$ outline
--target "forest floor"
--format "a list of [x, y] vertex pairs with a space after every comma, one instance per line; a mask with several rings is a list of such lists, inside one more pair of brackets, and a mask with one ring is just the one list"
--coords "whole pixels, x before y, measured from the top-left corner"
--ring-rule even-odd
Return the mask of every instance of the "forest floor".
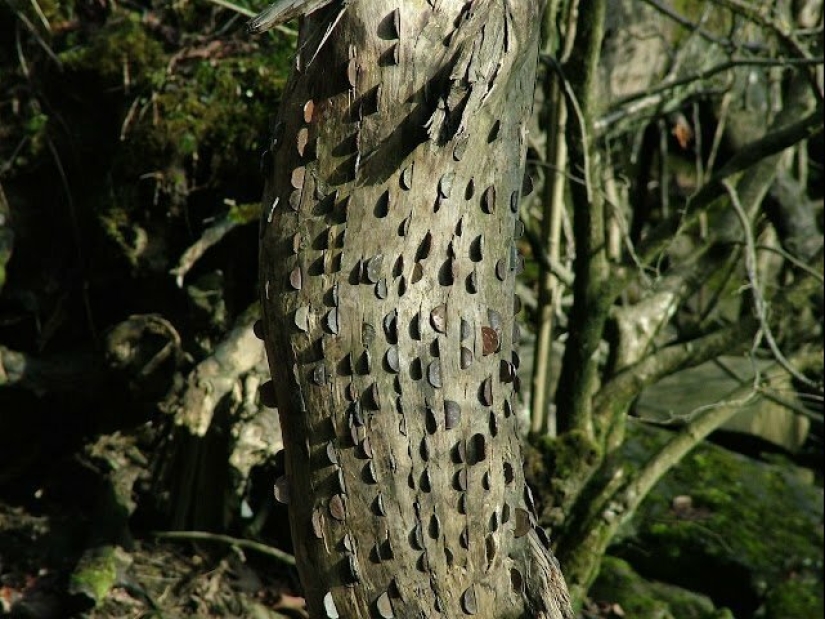
[[0, 502], [0, 616], [25, 617], [33, 619], [61, 619], [71, 617], [106, 618], [247, 617], [259, 619], [306, 618], [303, 598], [297, 595], [298, 584], [295, 572], [254, 550], [243, 549], [224, 540], [195, 542], [157, 539], [147, 531], [146, 537], [135, 539], [127, 549], [105, 545], [80, 551], [78, 541], [85, 536], [77, 534], [95, 525], [79, 513], [58, 504], [40, 505], [36, 508]]
[[[159, 540], [150, 537], [134, 540], [128, 551], [108, 546], [85, 551], [80, 557], [70, 548], [76, 545], [75, 535], [83, 516], [65, 512], [60, 505], [41, 506], [36, 510], [0, 502], [0, 615], [33, 619], [156, 619], [185, 617], [212, 618], [242, 617], [253, 619], [308, 619], [295, 571], [259, 552], [228, 543], [226, 539], [202, 540], [198, 542]], [[618, 604], [589, 602], [581, 617], [588, 619], [620, 617], [624, 614]]]
[[[142, 424], [140, 440], [120, 431], [79, 440], [68, 431], [49, 449], [38, 448], [34, 441], [0, 469], [0, 616], [34, 619], [173, 619], [181, 617], [216, 618], [285, 619], [308, 618], [291, 555], [286, 506], [277, 503], [270, 494], [265, 500], [263, 524], [255, 538], [236, 528], [233, 536], [199, 531], [196, 540], [186, 539], [186, 533], [154, 530], [162, 521], [145, 506], [151, 503], [150, 465], [154, 441], [147, 438], [163, 425], [157, 422]], [[625, 616], [617, 601], [588, 601], [579, 616], [583, 619], [605, 619]], [[7, 427], [14, 430], [14, 415], [8, 415]], [[99, 456], [106, 451], [106, 462]]]

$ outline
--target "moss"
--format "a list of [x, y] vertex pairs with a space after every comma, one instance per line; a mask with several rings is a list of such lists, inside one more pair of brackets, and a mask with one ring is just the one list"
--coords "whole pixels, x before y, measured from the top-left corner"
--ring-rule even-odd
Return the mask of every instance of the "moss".
[[793, 577], [775, 587], [768, 594], [764, 604], [758, 613], [759, 619], [808, 619], [825, 616], [825, 607], [821, 593], [823, 583], [810, 578], [802, 577]]
[[[531, 438], [531, 447], [537, 450], [538, 454], [532, 455], [526, 459], [526, 475], [529, 482], [543, 498], [548, 507], [554, 506], [563, 510], [578, 493], [587, 477], [599, 460], [600, 452], [597, 445], [581, 432], [573, 431], [558, 437], [536, 436]], [[547, 518], [546, 525], [560, 523], [563, 519], [563, 514], [555, 512], [552, 516], [544, 514]]]
[[107, 21], [104, 27], [93, 31], [88, 40], [84, 42], [80, 37], [69, 39], [67, 49], [59, 53], [59, 57], [65, 69], [76, 71], [86, 71], [97, 74], [109, 82], [123, 83], [126, 74], [131, 85], [138, 87], [164, 69], [166, 61], [162, 44], [151, 36], [148, 30], [142, 23], [139, 15], [132, 12], [119, 12], [117, 16]]
[[[7, 6], [0, 2], [0, 88], [10, 96], [10, 112], [0, 125], [0, 161], [5, 162], [3, 184], [10, 197], [33, 208], [20, 209], [15, 220], [15, 275], [18, 285], [38, 297], [32, 306], [51, 307], [42, 280], [65, 281], [51, 269], [76, 268], [68, 263], [79, 251], [74, 234], [67, 234], [69, 216], [82, 246], [84, 276], [102, 287], [96, 300], [127, 300], [137, 278], [161, 298], [138, 295], [154, 310], [182, 300], [165, 291], [170, 266], [212, 221], [227, 215], [227, 199], [246, 205], [259, 202], [263, 183], [259, 165], [288, 73], [295, 40], [281, 35], [250, 37], [233, 13], [206, 2], [104, 3], [100, 6], [50, 0], [37, 0], [53, 30], [43, 27], [32, 2], [16, 0]], [[231, 265], [224, 264], [227, 291], [246, 297], [255, 251], [246, 244], [247, 253], [233, 252]], [[20, 30], [29, 73], [23, 74], [14, 45], [15, 12], [25, 14], [47, 46], [40, 45], [27, 28]], [[255, 212], [238, 208], [227, 216], [250, 226], [237, 234], [254, 236]], [[64, 227], [42, 225], [45, 215], [61, 217]], [[51, 250], [26, 256], [18, 248], [43, 246]], [[101, 290], [111, 285], [129, 287], [122, 295]], [[240, 0], [240, 5], [260, 9], [267, 2]], [[9, 258], [0, 237], [0, 270]], [[46, 46], [60, 59], [60, 66], [43, 50]], [[66, 181], [41, 182], [46, 176]], [[236, 306], [246, 306], [245, 297]]]
[[[111, 92], [123, 92], [123, 109], [118, 122], [122, 125], [121, 144], [112, 159], [116, 175], [132, 178], [161, 170], [159, 190], [173, 192], [180, 187], [209, 185], [238, 176], [238, 169], [243, 163], [257, 171], [259, 154], [264, 145], [264, 138], [276, 109], [289, 66], [292, 44], [282, 39], [261, 39], [256, 46], [242, 44], [232, 39], [214, 39], [206, 43], [189, 39], [173, 44], [169, 38], [187, 37], [186, 28], [200, 31], [211, 10], [196, 9], [191, 2], [178, 5], [166, 5], [158, 15], [170, 23], [166, 30], [154, 27], [137, 12], [115, 8], [102, 27], [74, 32], [56, 49], [67, 74], [92, 76]], [[174, 170], [179, 170], [182, 178], [174, 178]]]
[[156, 116], [152, 123], [145, 122], [139, 129], [145, 135], [136, 135], [136, 148], [142, 137], [163, 150], [175, 150], [180, 157], [193, 156], [200, 148], [211, 147], [222, 153], [214, 156], [223, 163], [234, 162], [233, 149], [255, 150], [261, 147], [261, 134], [274, 110], [283, 84], [283, 73], [266, 64], [260, 59], [238, 57], [215, 62], [203, 60], [196, 63], [185, 83], [179, 78], [170, 78], [159, 91], [154, 102]]
[[236, 196], [244, 200], [258, 199], [260, 189], [259, 158], [267, 143], [267, 135], [285, 80], [289, 47], [284, 44], [269, 54], [249, 54], [192, 60], [184, 63], [153, 88], [152, 93], [137, 102], [139, 119], [129, 127], [127, 140], [117, 154], [114, 166], [120, 176], [137, 177], [152, 173], [161, 196], [175, 196], [188, 187], [235, 186], [257, 187], [253, 194]]
[[[814, 504], [821, 503], [814, 488], [807, 492], [794, 483], [797, 477], [791, 470], [775, 467], [755, 467], [756, 471], [747, 471], [749, 463], [716, 449], [710, 449], [689, 459], [681, 476], [683, 481], [693, 480], [692, 494], [697, 510], [708, 510], [708, 523], [713, 525], [717, 533], [735, 538], [740, 558], [761, 572], [776, 573], [776, 557], [790, 554], [802, 561], [818, 559], [822, 555], [810, 547], [812, 533], [816, 536], [817, 547], [822, 545], [822, 534], [816, 534], [816, 519], [812, 518], [821, 507], [817, 510]], [[810, 508], [789, 513], [782, 508], [791, 498], [789, 491]], [[773, 539], [765, 535], [767, 530], [776, 533]]]
[[544, 456], [554, 476], [564, 477], [574, 473], [581, 468], [583, 463], [587, 465], [595, 464], [598, 459], [600, 451], [596, 443], [589, 439], [582, 431], [572, 431], [559, 437], [542, 436], [535, 439], [534, 443]]
[[720, 619], [728, 613], [724, 610], [717, 610], [708, 598], [674, 586], [661, 583], [647, 581], [637, 574], [628, 563], [615, 557], [606, 556], [602, 562], [600, 574], [590, 591], [590, 598], [596, 602], [607, 605], [618, 605], [627, 617], [643, 617], [647, 619]]
[[[90, 195], [84, 204], [91, 210], [110, 251], [122, 257], [133, 273], [166, 272], [174, 255], [199, 234], [201, 222], [225, 215], [227, 197], [247, 204], [259, 199], [261, 190], [260, 159], [290, 66], [293, 42], [282, 37], [262, 37], [251, 41], [240, 31], [205, 37], [199, 33], [212, 26], [214, 7], [192, 3], [164, 3], [157, 6], [155, 21], [143, 19], [139, 12], [116, 6], [102, 25], [73, 33], [57, 48], [69, 82], [78, 87], [77, 99], [88, 98], [111, 113], [104, 124], [98, 117], [66, 118], [79, 144], [95, 149], [87, 159], [90, 170], [84, 188]], [[151, 240], [161, 228], [167, 238]], [[145, 246], [147, 232], [154, 247]]]
[[[823, 562], [823, 490], [805, 482], [793, 465], [759, 462], [711, 445], [705, 445], [696, 449], [657, 485], [642, 505], [626, 534], [631, 536], [618, 550], [644, 574], [707, 593], [718, 603], [730, 606], [738, 614], [752, 613], [766, 593], [786, 581], [788, 574], [810, 574], [815, 581], [821, 578]], [[635, 428], [626, 457], [633, 462], [667, 435], [657, 431]], [[810, 588], [811, 594], [822, 600], [821, 591]], [[682, 497], [676, 508], [675, 497]], [[649, 447], [638, 448], [640, 441]]]
[[[710, 5], [702, 0], [673, 0], [672, 7], [675, 12], [695, 23], [701, 23], [704, 30], [726, 37], [731, 27], [732, 17], [730, 12], [714, 5]], [[692, 32], [687, 28], [678, 28], [674, 37], [674, 45], [678, 45], [691, 36]]]
[[239, 204], [230, 203], [230, 209], [227, 215], [227, 219], [236, 223], [243, 224], [255, 222], [259, 220], [261, 212], [261, 206], [260, 202], [253, 202], [255, 203]]
[[129, 555], [119, 548], [114, 546], [104, 546], [88, 551], [84, 554], [70, 578], [69, 591], [72, 595], [83, 595], [92, 601], [94, 605], [99, 604], [117, 582], [121, 572], [131, 561]]
[[526, 445], [528, 451], [525, 463], [525, 473], [527, 481], [534, 490], [539, 510], [539, 518], [543, 526], [556, 529], [568, 521], [568, 513], [600, 458], [600, 451], [597, 445], [580, 432], [573, 431], [559, 437], [533, 436]]

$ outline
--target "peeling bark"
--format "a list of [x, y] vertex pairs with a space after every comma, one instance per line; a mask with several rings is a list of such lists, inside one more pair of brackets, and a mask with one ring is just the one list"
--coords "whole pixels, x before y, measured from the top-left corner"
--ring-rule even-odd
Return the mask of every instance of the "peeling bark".
[[537, 522], [522, 470], [522, 455], [513, 403], [518, 387], [513, 290], [521, 262], [515, 244], [528, 121], [533, 98], [541, 2], [448, 0], [417, 2], [357, 1], [322, 5], [303, 20], [294, 73], [286, 89], [272, 145], [261, 227], [261, 282], [264, 337], [274, 381], [262, 393], [279, 407], [285, 443], [290, 517], [296, 557], [312, 617], [571, 617], [564, 581]]

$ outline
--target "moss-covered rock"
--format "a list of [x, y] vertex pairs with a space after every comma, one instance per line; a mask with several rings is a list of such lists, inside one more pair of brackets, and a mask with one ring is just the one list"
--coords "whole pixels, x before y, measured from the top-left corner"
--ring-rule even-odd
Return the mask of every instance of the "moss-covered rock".
[[764, 604], [757, 614], [758, 619], [808, 619], [825, 616], [825, 605], [823, 605], [822, 587], [823, 583], [809, 576], [800, 576], [794, 575], [784, 582], [771, 589], [767, 596]]
[[85, 551], [71, 577], [67, 591], [72, 595], [85, 597], [91, 605], [96, 606], [105, 598], [121, 576], [124, 570], [131, 562], [131, 557], [119, 547], [109, 546], [103, 546]]
[[[677, 584], [710, 596], [717, 604], [729, 606], [738, 617], [750, 617], [762, 603], [780, 604], [783, 588], [793, 585], [800, 599], [811, 599], [810, 605], [822, 604], [821, 582], [823, 566], [823, 491], [810, 483], [810, 478], [790, 463], [760, 462], [712, 445], [703, 445], [687, 456], [683, 462], [662, 479], [643, 504], [615, 550], [646, 577]], [[661, 431], [635, 427], [626, 452], [631, 460], [641, 459], [669, 436]]]
[[615, 557], [607, 556], [602, 562], [600, 574], [590, 591], [589, 597], [599, 605], [620, 608], [625, 616], [649, 619], [722, 619], [731, 615], [727, 609], [716, 609], [709, 598], [672, 585], [659, 582], [647, 581], [637, 574], [627, 562]]

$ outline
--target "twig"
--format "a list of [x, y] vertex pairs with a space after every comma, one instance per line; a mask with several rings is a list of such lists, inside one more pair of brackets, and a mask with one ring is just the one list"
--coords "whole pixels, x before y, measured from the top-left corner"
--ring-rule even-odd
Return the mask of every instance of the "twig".
[[699, 19], [689, 31], [686, 37], [680, 43], [679, 47], [672, 56], [673, 58], [670, 68], [665, 78], [666, 82], [672, 76], [678, 75], [683, 64], [689, 58], [694, 39], [701, 36], [700, 32], [709, 17], [711, 7], [706, 3]]
[[[66, 197], [71, 227], [76, 246], [77, 258], [79, 263], [84, 263], [83, 239], [76, 208], [67, 174], [56, 146], [46, 130], [44, 132], [46, 142], [55, 163]], [[89, 283], [84, 273], [81, 289], [83, 302], [90, 333], [95, 342], [99, 342], [99, 334], [95, 324], [91, 303], [89, 297]]]
[[812, 267], [789, 252], [780, 247], [775, 247], [764, 245], [756, 245], [756, 249], [776, 253], [792, 264], [815, 278], [821, 283], [825, 283], [825, 277], [814, 269]]
[[[795, 37], [791, 28], [781, 23], [776, 19], [765, 15], [752, 5], [742, 0], [712, 0], [718, 4], [743, 16], [761, 27], [773, 31], [784, 48], [801, 59], [812, 59], [811, 54]], [[823, 104], [823, 93], [813, 71], [805, 72], [812, 90], [819, 104]], [[822, 65], [821, 61], [814, 63]]]
[[818, 108], [800, 120], [771, 131], [761, 137], [742, 146], [737, 152], [708, 182], [689, 198], [684, 209], [670, 218], [666, 218], [649, 232], [643, 244], [639, 249], [639, 253], [645, 261], [649, 261], [660, 255], [662, 248], [670, 244], [678, 231], [694, 223], [702, 212], [708, 209], [719, 210], [722, 206], [721, 201], [715, 202], [724, 192], [722, 181], [731, 176], [746, 170], [755, 164], [821, 132], [823, 128], [822, 110]]
[[722, 275], [714, 287], [705, 307], [700, 311], [697, 323], [697, 327], [700, 332], [706, 331], [712, 318], [714, 311], [718, 308], [721, 301], [724, 296], [729, 289], [728, 286], [736, 274], [740, 260], [740, 246], [735, 246], [726, 259], [724, 264], [720, 270]]
[[129, 129], [129, 127], [138, 111], [138, 107], [141, 97], [136, 97], [130, 106], [124, 118], [121, 128], [119, 138], [121, 142], [126, 140]]
[[758, 388], [758, 393], [765, 398], [788, 409], [793, 412], [809, 419], [810, 420], [821, 423], [823, 420], [823, 416], [790, 399], [782, 396], [775, 390], [769, 387], [762, 386]]
[[592, 202], [593, 196], [592, 169], [590, 162], [590, 156], [589, 147], [592, 143], [588, 134], [588, 126], [582, 106], [571, 84], [565, 77], [561, 66], [552, 57], [542, 56], [541, 60], [549, 67], [551, 67], [557, 74], [559, 79], [563, 85], [567, 101], [574, 111], [576, 116], [581, 142], [584, 146], [582, 154], [583, 158], [582, 164], [583, 180], [583, 184], [586, 190], [588, 202]]
[[[592, 495], [587, 495], [586, 512], [572, 524], [559, 548], [558, 555], [563, 563], [573, 558], [578, 549], [585, 547], [592, 553], [603, 553], [618, 529], [632, 518], [639, 506], [659, 479], [679, 462], [706, 437], [741, 410], [741, 406], [756, 395], [754, 387], [750, 385], [732, 392], [727, 400], [694, 410], [688, 423], [677, 433], [637, 471], [632, 472], [624, 465], [611, 472], [607, 481]], [[573, 585], [581, 586], [583, 567], [580, 562], [569, 561], [566, 574], [569, 580], [573, 571]], [[568, 539], [575, 540], [575, 546], [568, 546], [563, 543]], [[593, 477], [605, 479], [604, 464], [601, 474]]]
[[716, 36], [704, 29], [698, 24], [683, 16], [670, 7], [666, 5], [658, 0], [642, 0], [647, 4], [685, 28], [697, 33], [703, 38], [713, 43], [725, 48], [731, 48], [735, 47], [734, 43], [729, 39], [723, 39]]
[[[229, 1], [230, 0], [207, 0], [211, 3], [239, 14], [249, 19], [255, 18], [258, 14], [258, 13]], [[274, 29], [282, 33], [292, 37], [297, 37], [298, 33], [293, 29], [287, 27], [279, 23]]]
[[47, 32], [51, 33], [52, 29], [50, 24], [44, 13], [37, 0], [29, 0], [34, 10]]
[[[705, 174], [705, 169], [703, 161], [703, 132], [700, 112], [698, 104], [694, 101], [692, 104], [693, 140], [694, 162], [697, 179], [697, 185], [701, 186], [704, 182]], [[707, 236], [703, 233], [703, 239]]]
[[[626, 249], [632, 262], [639, 271], [643, 281], [647, 277], [642, 259], [638, 255], [633, 244], [625, 217], [620, 206], [609, 196], [605, 190], [595, 188], [596, 193], [611, 210], [611, 213], [619, 224]], [[586, 186], [585, 179], [577, 176], [552, 164], [536, 159], [527, 159], [529, 164], [544, 168], [550, 173], [563, 177], [572, 183]], [[548, 263], [551, 269], [559, 269], [554, 274], [566, 286], [571, 287], [574, 276], [572, 271], [555, 259]], [[532, 247], [539, 243], [539, 237], [527, 227], [526, 232]], [[540, 248], [536, 251], [542, 261], [545, 260], [546, 253]], [[567, 215], [566, 210], [561, 210], [562, 220]], [[569, 239], [567, 245], [571, 245]], [[567, 234], [568, 238], [573, 235]]]
[[20, 21], [24, 24], [30, 33], [49, 58], [53, 61], [62, 72], [63, 68], [62, 62], [55, 53], [40, 35], [32, 22], [21, 12], [17, 11], [16, 15]]
[[669, 158], [668, 137], [668, 133], [666, 123], [664, 119], [660, 118], [657, 123], [657, 127], [659, 135], [659, 170], [658, 168], [660, 205], [663, 217], [667, 218], [670, 213], [670, 171], [668, 165]]
[[24, 77], [29, 81], [31, 77], [30, 72], [23, 50], [19, 24], [15, 29], [15, 47], [21, 69]]
[[[625, 247], [632, 263], [638, 271], [642, 281], [647, 281], [647, 272], [649, 268], [645, 266], [642, 259], [637, 252], [630, 236], [630, 231], [620, 205], [604, 190], [597, 187], [595, 192], [611, 210], [611, 214], [618, 223], [621, 231]], [[585, 179], [577, 176], [552, 164], [536, 159], [528, 159], [528, 164], [544, 168], [548, 171], [573, 183], [586, 186]], [[554, 273], [566, 286], [571, 287], [574, 277], [571, 270], [556, 260], [552, 260], [548, 263], [552, 269], [559, 269]], [[527, 227], [526, 233], [533, 249], [540, 239]], [[541, 247], [536, 252], [541, 260], [545, 260], [546, 253]], [[561, 212], [563, 220], [567, 213], [563, 208]], [[570, 239], [566, 244], [571, 245]], [[653, 269], [656, 273], [660, 271]], [[568, 233], [568, 237], [573, 235]]]
[[572, 287], [574, 279], [574, 274], [566, 267], [558, 261], [552, 258], [545, 249], [538, 235], [532, 230], [526, 227], [525, 233], [530, 244], [532, 250], [536, 255], [542, 265], [557, 278], [563, 284], [568, 288]]
[[[794, 37], [792, 31], [788, 28], [784, 27], [775, 19], [764, 15], [755, 7], [742, 0], [713, 0], [715, 3], [743, 16], [761, 27], [771, 30], [779, 39], [787, 49], [795, 54], [800, 58], [810, 58], [810, 54]], [[764, 8], [764, 4], [760, 3]]]
[[712, 175], [713, 171], [720, 149], [727, 125], [731, 102], [733, 97], [730, 90], [723, 95], [719, 108], [717, 125], [715, 129], [711, 147], [707, 160], [705, 172], [705, 177]]
[[758, 395], [757, 387], [752, 384], [739, 387], [729, 394], [727, 399], [696, 408], [680, 418], [690, 420], [677, 435], [646, 463], [637, 476], [632, 489], [628, 494], [644, 497], [660, 478], [712, 432], [720, 427]]
[[170, 270], [170, 274], [174, 276], [178, 288], [182, 288], [185, 276], [208, 249], [217, 244], [231, 231], [240, 225], [242, 222], [236, 221], [229, 217], [224, 217], [219, 221], [206, 229], [198, 240], [186, 249], [179, 259], [178, 263], [174, 268]]
[[749, 219], [739, 200], [738, 192], [728, 179], [723, 179], [722, 184], [730, 197], [731, 204], [739, 220], [742, 227], [745, 240], [745, 266], [753, 298], [757, 318], [760, 324], [763, 335], [776, 360], [795, 378], [803, 384], [818, 389], [819, 385], [794, 368], [781, 351], [772, 333], [767, 317], [767, 307], [758, 278], [756, 250], [754, 238]]
[[207, 0], [211, 3], [239, 14], [250, 19], [255, 17], [257, 13], [245, 7], [243, 7], [227, 0]]
[[681, 370], [691, 368], [711, 360], [726, 352], [736, 348], [755, 326], [755, 321], [751, 319], [718, 330], [690, 341], [672, 344], [647, 356], [621, 371], [609, 380], [594, 397], [594, 407], [600, 416], [610, 412], [609, 420], [613, 423], [620, 423], [630, 404], [646, 387]]
[[27, 135], [21, 138], [21, 139], [12, 151], [7, 160], [0, 165], [0, 177], [3, 177], [12, 167], [18, 155], [27, 144], [31, 138]]
[[251, 540], [233, 537], [228, 535], [199, 531], [157, 531], [151, 533], [152, 536], [161, 539], [189, 541], [208, 541], [227, 544], [229, 545], [254, 551], [277, 560], [284, 564], [295, 567], [296, 563], [294, 556], [276, 548]]
[[818, 108], [795, 123], [777, 129], [743, 146], [702, 188], [689, 198], [688, 204], [691, 209], [706, 205], [719, 195], [722, 183], [729, 177], [750, 167], [754, 164], [764, 159], [817, 134], [823, 130], [822, 108]]
[[723, 361], [721, 357], [716, 357], [713, 361], [714, 365], [715, 365], [720, 369], [729, 377], [739, 384], [741, 385], [746, 383], [747, 381], [742, 377], [731, 367]]
[[585, 185], [585, 180], [581, 177], [575, 175], [570, 171], [563, 169], [556, 165], [537, 159], [527, 159], [528, 164], [546, 169], [548, 173], [551, 172], [556, 175], [564, 178], [573, 183], [577, 183], [581, 185]]
[[600, 133], [621, 119], [648, 109], [659, 107], [669, 92], [675, 89], [693, 84], [700, 85], [714, 75], [725, 72], [738, 67], [764, 67], [768, 68], [780, 66], [814, 66], [823, 64], [825, 57], [802, 59], [789, 58], [779, 59], [733, 59], [678, 79], [667, 81], [638, 93], [628, 95], [616, 101], [611, 110], [595, 121], [594, 126], [595, 130]]

